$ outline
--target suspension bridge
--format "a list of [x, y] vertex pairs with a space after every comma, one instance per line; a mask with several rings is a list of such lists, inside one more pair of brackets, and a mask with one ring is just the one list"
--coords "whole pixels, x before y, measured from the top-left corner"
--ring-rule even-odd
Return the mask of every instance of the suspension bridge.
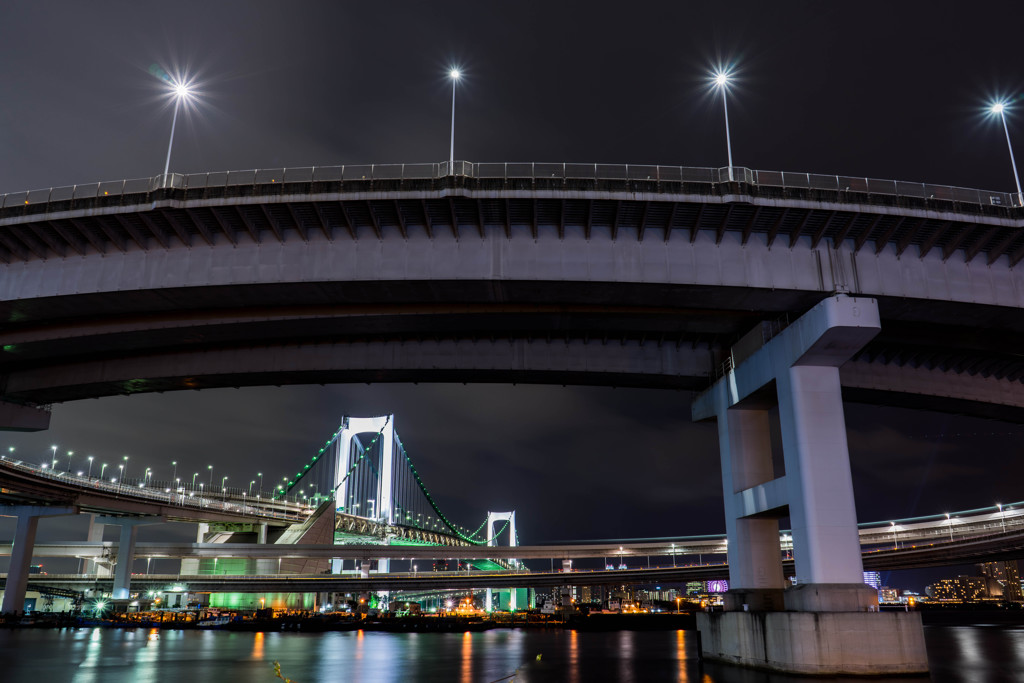
[[[138, 526], [169, 521], [198, 522], [197, 543], [234, 544], [253, 542], [279, 546], [410, 546], [481, 547], [468, 562], [477, 569], [488, 571], [523, 571], [520, 561], [487, 549], [505, 537], [509, 546], [519, 546], [514, 512], [489, 512], [475, 530], [457, 524], [443, 513], [422, 479], [395, 428], [395, 415], [365, 418], [345, 416], [337, 429], [293, 476], [282, 481], [270, 495], [200, 485], [198, 491], [179, 482], [167, 485], [149, 480], [105, 480], [4, 458], [0, 462], [0, 515], [18, 517], [3, 605], [4, 612], [21, 608], [33, 553], [36, 526], [40, 517], [90, 513], [89, 542], [101, 541], [104, 525], [120, 526], [121, 536], [115, 552], [90, 557], [96, 576], [113, 576], [114, 598], [129, 597], [132, 565], [137, 555], [135, 537]], [[251, 575], [302, 573], [355, 573], [364, 578], [389, 572], [391, 552], [345, 563], [344, 555], [255, 559], [182, 559], [181, 573]], [[395, 556], [406, 556], [396, 548]]]

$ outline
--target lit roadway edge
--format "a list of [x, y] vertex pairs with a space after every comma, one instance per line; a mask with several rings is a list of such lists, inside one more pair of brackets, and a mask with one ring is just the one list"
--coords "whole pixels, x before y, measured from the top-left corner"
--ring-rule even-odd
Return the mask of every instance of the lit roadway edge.
[[[257, 559], [404, 559], [419, 560], [442, 559], [561, 559], [640, 557], [664, 557], [727, 553], [724, 534], [693, 537], [640, 539], [594, 543], [566, 543], [543, 545], [503, 546], [473, 546], [314, 544], [206, 543], [137, 543], [135, 558], [234, 558]], [[866, 547], [898, 546], [902, 552], [909, 552], [905, 544], [948, 544], [955, 536], [972, 541], [994, 536], [1007, 542], [1008, 546], [1019, 537], [1024, 538], [1024, 502], [938, 515], [862, 524], [859, 532], [861, 544]], [[109, 541], [34, 544], [33, 557], [58, 557], [101, 558], [116, 554], [117, 543]], [[782, 551], [792, 550], [792, 539], [787, 531], [780, 535]], [[13, 542], [0, 542], [0, 556], [10, 555]]]
[[[187, 584], [190, 591], [294, 591], [298, 592], [438, 589], [445, 588], [485, 588], [622, 583], [652, 583], [728, 577], [727, 563], [672, 567], [657, 567], [607, 571], [539, 572], [419, 572], [361, 577], [350, 575], [187, 576], [175, 575], [133, 575], [132, 582], [136, 587], [165, 589], [170, 584]], [[726, 551], [721, 537], [575, 545], [462, 547], [351, 545], [184, 544], [150, 543], [137, 545], [136, 557], [301, 558], [478, 559], [483, 554], [493, 558], [539, 559], [612, 558], [668, 557], [674, 555], [721, 554]], [[862, 543], [876, 547], [862, 554], [865, 569], [905, 569], [1024, 557], [1024, 510], [1004, 506], [960, 513], [908, 520], [860, 529]], [[100, 558], [116, 550], [116, 544], [105, 542], [36, 545], [35, 557], [69, 556]], [[112, 579], [85, 575], [33, 575], [31, 585], [62, 585], [99, 586], [111, 583]], [[792, 574], [793, 560], [783, 560], [785, 571]], [[784, 550], [789, 537], [783, 534]]]

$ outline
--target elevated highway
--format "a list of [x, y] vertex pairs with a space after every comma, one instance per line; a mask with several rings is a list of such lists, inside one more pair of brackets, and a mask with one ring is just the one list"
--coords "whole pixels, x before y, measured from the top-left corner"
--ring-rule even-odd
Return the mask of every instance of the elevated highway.
[[[4, 457], [0, 461], [0, 517], [6, 509], [14, 511], [21, 505], [68, 509], [77, 514], [97, 514], [112, 518], [204, 523], [266, 525], [270, 527], [286, 527], [304, 522], [313, 514], [316, 506], [293, 497], [247, 496], [244, 491], [191, 489], [182, 485], [175, 489], [168, 483], [133, 480], [129, 482], [115, 482], [48, 469]], [[443, 546], [472, 545], [446, 530], [403, 524], [392, 524], [343, 512], [335, 512], [335, 530], [358, 538], [397, 539], [412, 543], [430, 543]]]
[[734, 169], [705, 169], [630, 165], [457, 163], [284, 169], [162, 177], [8, 194], [0, 207], [0, 390], [2, 422], [15, 429], [45, 428], [49, 403], [116, 394], [266, 384], [384, 381], [499, 381], [702, 389], [743, 334], [784, 325], [832, 292], [876, 298], [883, 331], [841, 369], [846, 399], [924, 407], [1016, 420], [1022, 419], [1024, 366], [1016, 341], [1024, 331], [1024, 287], [1018, 266], [1024, 255], [1024, 211], [1010, 194], [895, 181]]
[[[525, 560], [570, 560], [600, 558], [617, 566], [624, 563], [631, 569], [606, 572], [571, 572], [571, 576], [548, 577], [545, 572], [475, 572], [459, 577], [457, 572], [433, 572], [378, 574], [360, 584], [349, 576], [212, 576], [133, 577], [133, 583], [178, 581], [195, 590], [272, 590], [253, 586], [292, 586], [321, 585], [334, 579], [344, 585], [373, 586], [373, 590], [411, 589], [471, 585], [479, 587], [546, 586], [549, 580], [575, 584], [577, 575], [589, 583], [688, 580], [692, 578], [727, 578], [728, 563], [704, 560], [725, 554], [727, 547], [724, 535], [667, 539], [639, 539], [597, 543], [568, 543], [530, 546], [450, 547], [408, 545], [396, 546], [366, 545], [317, 545], [287, 546], [249, 543], [205, 544], [138, 543], [135, 548], [136, 558], [353, 559], [361, 560], [396, 559], [410, 560], [499, 558]], [[918, 518], [860, 525], [864, 569], [877, 570], [908, 569], [1024, 557], [1024, 502], [1003, 506]], [[36, 557], [76, 557], [90, 559], [110, 556], [117, 548], [112, 542], [36, 544]], [[106, 580], [91, 576], [56, 576], [46, 579], [34, 575], [31, 581], [83, 585]], [[785, 571], [793, 572], [791, 539], [785, 531], [780, 539]], [[10, 544], [0, 544], [0, 554], [10, 554]], [[288, 588], [296, 590], [329, 590], [321, 588]], [[536, 573], [539, 583], [531, 583]]]

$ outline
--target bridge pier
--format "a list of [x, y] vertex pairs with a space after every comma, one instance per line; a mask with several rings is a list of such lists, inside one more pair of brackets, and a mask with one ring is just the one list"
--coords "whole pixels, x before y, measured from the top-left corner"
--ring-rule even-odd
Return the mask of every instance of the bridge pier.
[[58, 508], [42, 506], [15, 506], [3, 509], [2, 516], [11, 516], [17, 518], [16, 530], [2, 603], [0, 607], [0, 613], [11, 613], [23, 610], [36, 533], [40, 517], [51, 516], [60, 516], [76, 514], [77, 510], [73, 508]]
[[[759, 327], [733, 347], [731, 369], [693, 403], [693, 419], [717, 419], [731, 576], [725, 612], [698, 614], [704, 657], [786, 672], [820, 675], [916, 673], [928, 670], [919, 613], [877, 614], [877, 593], [863, 583], [863, 572], [838, 369], [881, 329], [876, 301], [838, 296], [827, 298], [785, 329]], [[795, 585], [787, 589], [782, 571], [778, 519], [790, 517], [796, 574]], [[771, 454], [768, 409], [777, 400], [783, 448], [784, 473], [776, 473]]]
[[133, 518], [111, 517], [99, 517], [94, 520], [96, 525], [114, 525], [120, 527], [117, 557], [114, 569], [114, 577], [112, 597], [116, 600], [127, 600], [130, 595], [131, 572], [134, 559], [137, 530], [139, 526], [165, 522], [164, 518]]

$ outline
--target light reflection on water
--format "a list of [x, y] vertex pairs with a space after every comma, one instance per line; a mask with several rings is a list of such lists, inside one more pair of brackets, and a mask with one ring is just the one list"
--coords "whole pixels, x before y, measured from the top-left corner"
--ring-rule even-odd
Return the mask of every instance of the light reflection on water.
[[[697, 683], [806, 683], [816, 679], [794, 678], [697, 661], [694, 632], [675, 631], [594, 633], [554, 630], [495, 630], [479, 633], [433, 634], [392, 634], [360, 631], [317, 634], [285, 633], [237, 633], [208, 631], [68, 629], [0, 631], [0, 679], [5, 683], [31, 682], [118, 683], [189, 681], [273, 683], [272, 662], [280, 661], [284, 675], [301, 683], [331, 680], [382, 683], [486, 683], [503, 679], [526, 683], [619, 681]], [[1024, 680], [1024, 628], [971, 626], [925, 628], [933, 681], [978, 681], [982, 683]]]

